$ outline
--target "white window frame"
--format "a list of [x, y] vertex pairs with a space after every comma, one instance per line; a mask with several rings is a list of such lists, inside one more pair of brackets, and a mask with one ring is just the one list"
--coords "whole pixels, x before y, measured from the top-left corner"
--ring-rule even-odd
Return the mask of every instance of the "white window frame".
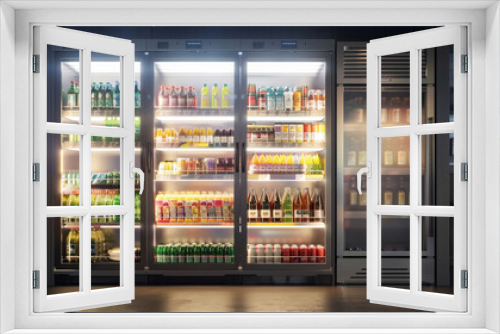
[[[467, 163], [467, 131], [466, 127], [467, 103], [467, 73], [461, 73], [461, 56], [466, 54], [466, 28], [459, 26], [438, 28], [370, 41], [367, 47], [367, 160], [371, 168], [371, 176], [367, 180], [368, 196], [367, 209], [367, 297], [373, 303], [391, 305], [432, 311], [439, 310], [463, 312], [467, 309], [466, 301], [467, 291], [461, 288], [461, 270], [467, 270], [467, 250], [465, 246], [467, 241], [467, 182], [461, 181], [461, 163]], [[422, 273], [421, 217], [449, 217], [454, 219], [454, 278], [453, 295], [421, 291]], [[454, 72], [454, 122], [422, 124], [422, 50], [448, 45], [454, 46], [453, 66], [450, 70]], [[426, 135], [454, 133], [454, 206], [434, 206], [422, 204], [422, 136]], [[410, 60], [410, 124], [406, 126], [383, 127], [381, 123], [382, 77], [382, 58], [386, 56], [408, 52]], [[404, 216], [409, 218], [410, 245], [410, 288], [405, 289], [382, 286], [382, 250], [381, 245], [382, 235], [382, 219], [383, 215], [396, 216]], [[382, 139], [393, 137], [408, 137], [410, 141], [410, 205], [383, 205], [381, 197], [382, 185]]]
[[[134, 298], [135, 270], [134, 243], [134, 178], [129, 176], [134, 160], [134, 70], [135, 46], [129, 41], [56, 27], [42, 26], [34, 26], [34, 52], [39, 55], [39, 73], [33, 73], [34, 87], [34, 162], [39, 163], [40, 181], [33, 184], [34, 221], [34, 269], [39, 271], [39, 289], [34, 289], [34, 312], [70, 311], [131, 302]], [[81, 95], [80, 120], [79, 124], [72, 124], [47, 122], [47, 77], [47, 50], [49, 45], [79, 50]], [[48, 295], [47, 286], [47, 250], [50, 246], [47, 242], [47, 218], [75, 216], [79, 217], [80, 244], [79, 265], [79, 292]], [[80, 206], [47, 206], [47, 134], [74, 134], [80, 136], [79, 158], [80, 182]], [[116, 56], [120, 58], [120, 81], [122, 85], [120, 116], [121, 124], [120, 128], [113, 128], [91, 125], [91, 58], [92, 52]], [[120, 284], [116, 287], [92, 290], [91, 279], [91, 215], [120, 215], [120, 243], [121, 247], [119, 269]], [[120, 166], [121, 174], [120, 183], [121, 205], [111, 206], [92, 206], [90, 202], [91, 184], [91, 137], [96, 135], [120, 138]]]
[[[486, 128], [498, 138], [498, 114], [500, 85], [498, 66], [500, 62], [498, 32], [500, 28], [499, 10], [497, 4], [466, 2], [433, 2], [433, 8], [426, 7], [429, 3], [415, 3], [409, 1], [398, 3], [396, 9], [383, 2], [372, 2], [367, 10], [362, 2], [340, 2], [314, 12], [314, 23], [303, 12], [304, 8], [289, 10], [283, 16], [283, 9], [269, 9], [266, 13], [273, 16], [272, 20], [259, 9], [223, 8], [214, 15], [206, 15], [206, 9], [201, 7], [197, 11], [168, 8], [137, 11], [132, 9], [114, 10], [106, 16], [106, 23], [95, 14], [95, 10], [70, 8], [48, 11], [28, 6], [16, 11], [16, 23], [11, 25], [16, 35], [16, 86], [20, 87], [15, 94], [16, 132], [16, 150], [24, 153], [15, 154], [17, 175], [15, 243], [11, 242], [11, 235], [0, 235], [2, 244], [16, 247], [15, 262], [9, 252], [2, 251], [2, 264], [9, 264], [11, 276], [6, 272], [1, 274], [16, 284], [15, 296], [6, 301], [15, 304], [15, 324], [9, 329], [18, 328], [17, 333], [25, 333], [22, 329], [59, 328], [61, 333], [75, 332], [68, 328], [92, 328], [97, 329], [136, 328], [139, 321], [149, 328], [232, 328], [231, 333], [236, 328], [302, 328], [333, 329], [348, 329], [355, 334], [353, 327], [364, 333], [377, 332], [392, 333], [419, 332], [446, 333], [459, 331], [470, 333], [492, 333], [488, 329], [497, 330], [500, 326], [497, 315], [499, 309], [498, 286], [500, 263], [493, 257], [488, 258], [488, 276], [485, 262], [486, 251], [496, 254], [500, 243], [498, 224], [500, 214], [497, 203], [500, 199], [498, 185], [500, 171], [498, 155], [488, 157], [495, 164], [487, 165], [494, 182], [486, 183], [484, 169], [484, 145], [492, 151], [498, 148], [497, 142], [486, 142], [484, 134]], [[32, 308], [30, 271], [33, 264], [22, 245], [33, 241], [30, 235], [33, 213], [26, 210], [22, 195], [32, 191], [31, 176], [30, 144], [32, 129], [32, 101], [26, 99], [26, 87], [31, 87], [32, 25], [37, 24], [55, 24], [63, 26], [78, 25], [176, 26], [189, 25], [244, 25], [315, 25], [346, 26], [353, 25], [376, 26], [434, 26], [460, 24], [468, 27], [469, 53], [468, 103], [469, 109], [468, 122], [470, 163], [469, 168], [469, 224], [468, 242], [470, 278], [468, 293], [469, 312], [462, 314], [439, 313], [435, 314], [405, 313], [401, 314], [336, 313], [332, 314], [276, 314], [270, 315], [248, 314], [207, 315], [179, 314], [80, 314], [76, 316], [65, 314], [37, 315], [30, 312]], [[485, 187], [490, 196], [487, 201], [496, 205], [485, 209]], [[2, 222], [2, 229], [11, 226], [11, 222]], [[487, 116], [495, 122], [486, 123], [483, 119]], [[6, 308], [1, 308], [0, 313], [8, 315]], [[250, 5], [242, 1], [241, 7]], [[0, 175], [4, 182], [8, 176]], [[491, 29], [485, 30], [485, 22]], [[2, 293], [11, 287], [3, 287]], [[471, 229], [470, 225], [474, 225], [474, 234]], [[485, 72], [485, 66], [492, 70]], [[487, 221], [485, 212], [490, 215]]]

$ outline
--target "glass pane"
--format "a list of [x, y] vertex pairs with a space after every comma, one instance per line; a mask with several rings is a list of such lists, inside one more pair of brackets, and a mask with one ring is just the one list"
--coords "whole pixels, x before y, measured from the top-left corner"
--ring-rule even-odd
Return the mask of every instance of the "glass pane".
[[390, 138], [381, 138], [382, 151], [381, 162], [381, 175], [382, 179], [381, 196], [381, 205], [409, 205], [409, 170], [410, 142], [409, 137], [394, 137]]
[[[91, 190], [92, 194], [91, 201], [92, 205], [120, 205], [120, 168], [121, 164], [120, 153], [120, 138], [106, 137], [98, 137], [102, 145], [99, 147], [93, 147], [91, 151]], [[108, 219], [98, 216], [99, 222], [108, 221]]]
[[453, 294], [454, 290], [453, 286], [454, 282], [454, 222], [453, 218], [443, 217], [421, 217], [422, 247], [422, 275], [421, 290], [423, 291], [447, 294]]
[[404, 289], [409, 289], [410, 275], [410, 221], [409, 217], [401, 216], [381, 216], [381, 249], [382, 253], [381, 260], [381, 286], [388, 287], [392, 287]]
[[80, 175], [79, 170], [80, 168], [79, 161], [80, 136], [76, 135], [47, 134], [47, 206], [80, 206], [79, 198], [80, 188]]
[[454, 134], [439, 134], [437, 135], [425, 135], [421, 136], [422, 154], [422, 194], [421, 201], [422, 205], [454, 206], [454, 165], [453, 146]]
[[92, 223], [91, 232], [91, 252], [92, 272], [91, 285], [92, 290], [120, 286], [120, 236], [121, 232], [120, 227], [121, 215], [111, 216], [114, 224], [106, 224], [94, 223], [101, 218], [92, 215], [91, 219]]
[[[450, 122], [453, 122], [454, 117], [454, 53], [453, 46], [449, 45], [430, 49], [422, 50], [422, 89], [421, 120], [422, 124]], [[433, 58], [435, 58], [435, 67], [429, 66]], [[429, 84], [434, 83], [434, 85]]]
[[[390, 55], [381, 57], [381, 100], [380, 123], [382, 127], [409, 125], [410, 121], [410, 98], [408, 81], [410, 77], [410, 52]], [[396, 84], [406, 82], [406, 84], [394, 86]]]
[[[48, 263], [47, 292], [48, 295], [80, 291], [79, 282], [79, 262], [80, 248], [79, 237], [80, 217], [47, 218], [47, 259]], [[68, 274], [59, 274], [54, 270], [59, 263], [63, 263], [67, 269], [71, 269]]]
[[80, 123], [80, 89], [79, 84], [81, 80], [80, 73], [80, 50], [48, 45], [47, 52], [47, 120], [49, 122], [77, 124]]

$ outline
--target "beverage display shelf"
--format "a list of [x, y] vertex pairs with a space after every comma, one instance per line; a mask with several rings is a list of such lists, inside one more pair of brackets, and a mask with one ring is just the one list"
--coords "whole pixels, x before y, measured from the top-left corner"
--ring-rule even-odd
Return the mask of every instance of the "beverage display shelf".
[[[120, 147], [114, 147], [110, 146], [106, 147], [97, 147], [93, 146], [95, 147], [91, 147], [91, 151], [113, 152], [119, 153], [120, 151]], [[77, 147], [66, 145], [68, 146], [63, 145], [63, 150], [70, 151], [79, 151], [80, 149], [81, 148]], [[139, 147], [135, 147], [134, 150], [137, 153], [141, 151], [141, 148]]]
[[[407, 251], [383, 251], [382, 250], [381, 255], [385, 257], [409, 257], [411, 252]], [[345, 250], [343, 251], [342, 252], [342, 256], [345, 257], [366, 257], [367, 254], [365, 250]]]
[[189, 113], [193, 113], [193, 115], [202, 114], [216, 114], [214, 113], [223, 114], [232, 114], [234, 109], [233, 105], [228, 108], [203, 108], [199, 106], [193, 107], [174, 107], [154, 106], [156, 115], [160, 115], [160, 114], [168, 116], [177, 115], [188, 115]]
[[155, 181], [162, 182], [170, 182], [174, 181], [175, 182], [180, 181], [188, 182], [219, 181], [223, 181], [230, 182], [234, 181], [234, 174], [206, 174], [184, 175], [163, 175], [157, 173]]
[[277, 116], [282, 117], [286, 117], [290, 116], [295, 117], [325, 117], [325, 110], [309, 110], [305, 109], [297, 110], [283, 111], [285, 110], [279, 111], [271, 111], [260, 109], [257, 107], [247, 107], [247, 116], [250, 117], [262, 117], [260, 116], [267, 117], [265, 116], [271, 117], [275, 117]]
[[[91, 119], [94, 121], [104, 121], [108, 117], [120, 118], [120, 107], [111, 107], [99, 108], [93, 107], [91, 110]], [[70, 120], [75, 122], [79, 122], [81, 113], [80, 107], [63, 107], [62, 110], [62, 115], [61, 113], [62, 118]], [[135, 108], [136, 113], [136, 117], [141, 117], [137, 113], [141, 111], [140, 106]]]
[[157, 145], [155, 148], [157, 151], [176, 152], [201, 152], [199, 153], [208, 152], [230, 152], [234, 151], [234, 147], [167, 147], [169, 146], [162, 147]]
[[250, 222], [246, 225], [250, 228], [256, 228], [254, 229], [261, 228], [314, 228], [318, 228], [322, 229], [326, 228], [326, 226], [324, 222], [297, 222], [279, 223], [251, 222]]
[[187, 222], [181, 223], [175, 222], [177, 223], [156, 223], [154, 227], [161, 229], [168, 229], [173, 228], [177, 229], [182, 228], [193, 229], [197, 228], [208, 229], [221, 229], [219, 228], [227, 229], [234, 228], [234, 222]]
[[247, 177], [248, 181], [324, 181], [325, 179], [324, 175], [316, 175], [294, 174], [248, 174]]
[[[262, 113], [263, 114], [253, 114], [247, 116], [247, 122], [277, 122], [292, 123], [296, 122], [301, 123], [317, 122], [321, 122], [325, 120], [325, 114], [314, 115], [316, 114], [306, 115], [297, 113], [283, 114], [279, 114], [275, 115]], [[366, 126], [365, 129], [366, 132]]]
[[[382, 166], [381, 168], [382, 176], [400, 176], [409, 175], [411, 169], [407, 166], [395, 167], [397, 166], [388, 167], [390, 166]], [[357, 167], [344, 167], [344, 176], [356, 176], [358, 171], [365, 166], [361, 166]]]
[[325, 149], [324, 145], [309, 145], [290, 143], [285, 144], [273, 143], [267, 143], [263, 144], [255, 143], [249, 143], [249, 144], [246, 150], [248, 153], [252, 152], [275, 152], [279, 153], [286, 152], [317, 152], [324, 151]]
[[344, 124], [343, 127], [344, 132], [365, 132], [367, 131], [367, 127], [366, 123], [353, 123], [349, 124]]
[[[366, 219], [366, 208], [362, 209], [358, 210], [360, 211], [344, 211], [343, 213], [344, 219]], [[398, 216], [392, 216], [386, 215], [388, 216], [384, 216], [384, 219], [400, 219], [400, 217]]]
[[199, 114], [188, 116], [190, 115], [158, 115], [157, 113], [156, 118], [157, 120], [171, 124], [201, 124], [205, 125], [207, 122], [212, 123], [230, 123], [234, 122], [234, 116], [228, 115], [197, 115]]
[[[98, 222], [95, 222], [91, 223], [93, 227], [96, 227], [104, 229], [119, 229], [120, 227], [120, 222], [110, 222], [102, 223]], [[79, 228], [79, 224], [69, 223], [63, 223], [62, 228], [67, 229]], [[135, 222], [134, 227], [136, 229], [140, 229], [141, 227], [140, 223]]]

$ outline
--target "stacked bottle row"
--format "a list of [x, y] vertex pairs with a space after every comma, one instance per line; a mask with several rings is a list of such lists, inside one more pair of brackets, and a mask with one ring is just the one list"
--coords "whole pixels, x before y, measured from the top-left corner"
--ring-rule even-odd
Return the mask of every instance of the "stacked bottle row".
[[407, 125], [410, 124], [410, 105], [409, 96], [402, 99], [399, 97], [392, 97], [389, 99], [383, 96], [381, 103], [381, 124], [387, 123], [403, 125]]
[[155, 200], [155, 220], [157, 224], [172, 223], [226, 223], [233, 222], [233, 211], [234, 205], [233, 194], [230, 192], [197, 192], [176, 192], [158, 193]]
[[[110, 81], [105, 84], [102, 82], [97, 83], [92, 81], [91, 90], [91, 104], [92, 108], [97, 108], [101, 109], [108, 108], [115, 108], [120, 107], [120, 89], [119, 82], [116, 80], [114, 87]], [[61, 101], [63, 107], [73, 108], [80, 106], [80, 90], [79, 83], [71, 80], [69, 90], [62, 90]], [[135, 107], [140, 107], [141, 93], [137, 81], [135, 83]]]
[[258, 174], [294, 174], [317, 175], [324, 175], [324, 166], [318, 154], [313, 155], [309, 154], [306, 155], [302, 154], [287, 154], [289, 155], [281, 154], [276, 154], [273, 156], [270, 154], [265, 155], [263, 154], [259, 155], [255, 153], [252, 158], [249, 167], [249, 175]]
[[383, 178], [382, 183], [382, 205], [409, 205], [409, 181], [405, 179], [406, 178], [401, 176], [399, 177], [387, 177]]
[[325, 130], [325, 124], [306, 124], [299, 123], [295, 124], [285, 124], [263, 125], [247, 125], [247, 141], [250, 143], [286, 143], [284, 144], [293, 143], [297, 144], [308, 143], [324, 143], [326, 139]]
[[346, 136], [347, 143], [346, 144], [347, 149], [346, 150], [347, 155], [345, 160], [347, 167], [354, 167], [358, 166], [365, 167], [366, 165], [366, 137], [364, 136], [359, 137], [355, 135], [350, 136]]
[[[196, 108], [198, 105], [198, 101], [195, 88], [193, 86], [183, 87], [185, 86], [175, 87], [176, 86], [166, 87], [165, 85], [161, 85], [158, 95], [157, 106], [161, 108]], [[221, 93], [219, 90], [218, 84], [214, 83], [211, 89], [211, 94], [209, 94], [209, 90], [206, 83], [204, 84], [201, 90], [201, 95], [200, 108], [230, 108], [230, 93], [228, 85], [224, 84]]]
[[383, 138], [382, 141], [382, 166], [398, 166], [400, 167], [409, 166], [409, 150], [410, 144], [409, 137], [399, 137], [395, 138]]
[[219, 243], [215, 244], [211, 243], [203, 243], [199, 244], [195, 243], [191, 244], [179, 244], [181, 243], [173, 244], [169, 244], [163, 245], [157, 245], [154, 249], [155, 263], [223, 263], [230, 264], [234, 263], [234, 249], [233, 245], [228, 243], [224, 244]]
[[258, 198], [254, 188], [251, 187], [247, 200], [248, 223], [299, 223], [324, 222], [325, 216], [325, 209], [323, 200], [318, 189], [314, 189], [314, 194], [311, 199], [308, 188], [300, 189], [298, 188], [292, 191], [292, 188], [286, 187], [282, 196], [279, 191], [274, 188], [270, 198], [266, 188], [262, 188], [260, 196]]
[[158, 169], [158, 175], [209, 175], [234, 174], [234, 158], [187, 158], [181, 157], [176, 159], [176, 161], [168, 161], [160, 162]]
[[256, 244], [258, 245], [249, 244], [247, 247], [248, 263], [325, 263], [325, 247], [322, 245], [316, 245], [312, 244], [308, 246], [304, 244], [298, 245], [294, 244], [290, 245], [286, 244], [281, 245], [279, 244]]
[[233, 147], [234, 143], [234, 133], [232, 129], [215, 129], [215, 131], [211, 128], [180, 128], [178, 133], [175, 128], [168, 128], [166, 129], [157, 129], [156, 136], [156, 141], [157, 147], [216, 147]]
[[255, 83], [250, 83], [248, 86], [247, 96], [248, 108], [258, 111], [277, 112], [304, 111], [325, 111], [325, 91], [318, 89], [308, 89], [308, 86], [294, 87], [271, 87], [267, 88], [263, 86], [257, 91]]

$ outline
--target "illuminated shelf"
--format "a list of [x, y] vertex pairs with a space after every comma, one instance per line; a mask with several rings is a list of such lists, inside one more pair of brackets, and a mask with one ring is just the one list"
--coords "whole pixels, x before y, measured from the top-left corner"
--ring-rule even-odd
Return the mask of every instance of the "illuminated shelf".
[[291, 123], [295, 122], [304, 123], [317, 122], [321, 122], [325, 120], [325, 114], [312, 114], [308, 115], [303, 112], [297, 112], [283, 113], [275, 115], [271, 114], [267, 114], [264, 110], [261, 115], [249, 110], [247, 118], [247, 122], [278, 122]]
[[220, 123], [233, 122], [234, 120], [234, 116], [219, 116], [215, 115], [213, 116], [199, 115], [195, 114], [191, 116], [161, 116], [157, 115], [156, 118], [161, 121], [170, 123], [171, 124], [201, 123], [214, 122]]
[[[94, 107], [91, 110], [91, 120], [99, 122], [104, 122], [107, 116], [108, 117], [120, 118], [120, 107], [106, 107], [102, 108]], [[62, 118], [64, 118], [75, 122], [79, 122], [81, 113], [80, 107], [62, 107]], [[135, 107], [136, 112], [142, 109], [139, 107]]]
[[229, 229], [234, 228], [234, 224], [232, 223], [219, 223], [213, 222], [199, 223], [188, 222], [184, 223], [159, 223], [155, 224], [155, 227], [159, 229], [172, 229], [170, 228], [179, 229], [183, 229], [181, 228], [190, 229]]
[[262, 146], [253, 144], [254, 143], [250, 143], [246, 150], [249, 152], [317, 152], [325, 150], [325, 146], [307, 146], [300, 144], [296, 144], [292, 143], [288, 144], [270, 144], [275, 146], [264, 146], [264, 143]]
[[[383, 176], [404, 176], [409, 175], [410, 171], [410, 167], [396, 167], [398, 166], [389, 167], [383, 166], [379, 169]], [[344, 175], [347, 176], [356, 176], [358, 171], [365, 166], [361, 166], [359, 167], [344, 167]]]
[[161, 182], [176, 182], [180, 181], [182, 182], [217, 181], [227, 181], [231, 182], [234, 181], [234, 174], [210, 174], [188, 175], [166, 175], [156, 174], [156, 181]]
[[[120, 224], [115, 222], [111, 223], [104, 223], [94, 222], [96, 223], [91, 223], [93, 227], [97, 227], [103, 229], [118, 229], [120, 228]], [[79, 228], [79, 224], [69, 223], [65, 223], [63, 226], [64, 229]], [[135, 223], [134, 228], [136, 229], [140, 229], [141, 225], [137, 223]]]
[[157, 151], [178, 152], [233, 152], [235, 148], [231, 147], [188, 147], [184, 148], [180, 147], [158, 147], [157, 145], [156, 149]]
[[315, 228], [323, 229], [326, 227], [325, 223], [321, 222], [303, 222], [299, 223], [248, 223], [248, 228], [255, 229], [267, 228], [271, 229], [276, 228]]
[[351, 124], [344, 124], [343, 129], [346, 132], [365, 132], [367, 131], [367, 127], [366, 123], [355, 123]]
[[[120, 147], [91, 147], [91, 151], [114, 152], [120, 152]], [[72, 151], [78, 151], [81, 149], [78, 147], [64, 147], [63, 145], [63, 149], [65, 150]], [[136, 147], [134, 150], [136, 153], [141, 151], [141, 148]]]
[[316, 175], [294, 174], [255, 174], [251, 175], [247, 175], [248, 181], [324, 181], [325, 179], [324, 175]]

